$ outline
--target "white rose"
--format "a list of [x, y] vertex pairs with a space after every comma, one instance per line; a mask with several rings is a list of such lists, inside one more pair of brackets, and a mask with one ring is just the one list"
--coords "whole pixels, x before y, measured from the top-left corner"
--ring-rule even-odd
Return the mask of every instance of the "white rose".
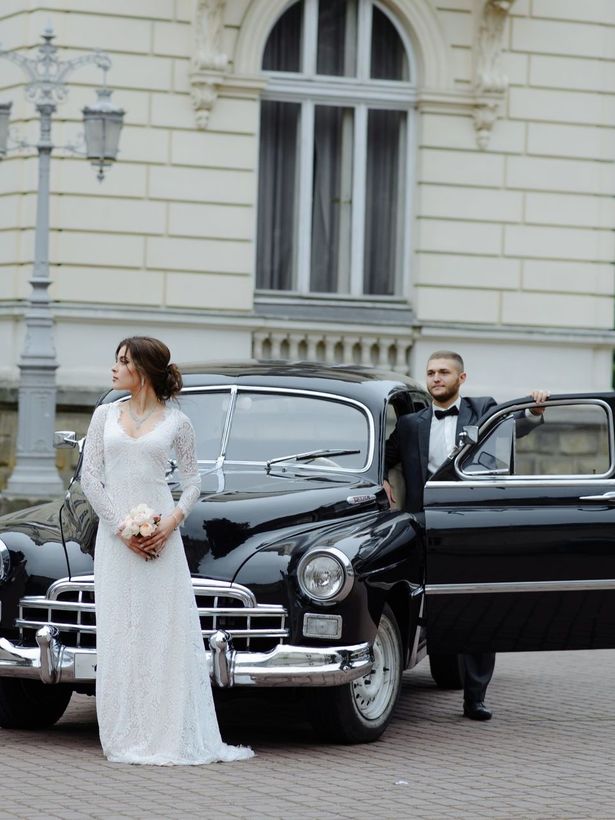
[[155, 527], [149, 522], [145, 522], [140, 526], [139, 530], [140, 534], [144, 537], [148, 537], [152, 535], [155, 531]]
[[138, 529], [131, 518], [127, 518], [123, 523], [121, 533], [122, 537], [127, 539], [137, 534]]

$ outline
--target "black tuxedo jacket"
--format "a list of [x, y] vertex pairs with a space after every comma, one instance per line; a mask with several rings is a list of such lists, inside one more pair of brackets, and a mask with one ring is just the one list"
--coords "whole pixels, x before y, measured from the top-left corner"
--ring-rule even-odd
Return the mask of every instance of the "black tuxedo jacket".
[[[400, 462], [406, 486], [406, 495], [404, 509], [408, 512], [420, 512], [423, 508], [423, 489], [428, 477], [429, 441], [433, 410], [431, 406], [421, 411], [402, 416], [398, 419], [395, 429], [387, 441], [385, 447], [385, 478], [388, 474], [388, 470]], [[474, 425], [486, 412], [498, 403], [491, 397], [476, 397], [470, 398], [462, 397], [457, 420], [457, 435], [467, 425]]]

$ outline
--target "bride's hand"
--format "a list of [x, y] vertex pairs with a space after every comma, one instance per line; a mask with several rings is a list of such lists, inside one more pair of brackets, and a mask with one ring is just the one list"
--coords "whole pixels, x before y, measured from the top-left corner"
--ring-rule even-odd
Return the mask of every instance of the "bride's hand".
[[133, 536], [129, 538], [125, 538], [119, 535], [120, 538], [127, 547], [145, 560], [149, 560], [150, 556], [149, 552], [144, 550], [144, 539]]
[[148, 538], [141, 539], [141, 545], [142, 549], [146, 554], [148, 559], [158, 557], [165, 546], [168, 539], [171, 534], [175, 529], [178, 524], [176, 513], [162, 517], [158, 525], [154, 534]]

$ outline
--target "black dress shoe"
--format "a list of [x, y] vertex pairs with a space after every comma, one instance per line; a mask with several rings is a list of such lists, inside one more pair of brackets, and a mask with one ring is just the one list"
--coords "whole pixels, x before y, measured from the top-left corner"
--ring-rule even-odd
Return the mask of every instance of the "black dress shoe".
[[492, 712], [487, 708], [483, 702], [464, 702], [463, 711], [464, 716], [477, 721], [484, 721], [492, 719]]

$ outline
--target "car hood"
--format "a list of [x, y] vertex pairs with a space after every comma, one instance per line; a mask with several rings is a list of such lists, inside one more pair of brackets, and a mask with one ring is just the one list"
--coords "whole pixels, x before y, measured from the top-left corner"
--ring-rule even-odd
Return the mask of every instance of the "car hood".
[[[193, 574], [220, 580], [232, 580], [241, 566], [255, 553], [294, 533], [305, 531], [367, 512], [388, 507], [384, 491], [369, 478], [335, 473], [315, 476], [277, 471], [268, 474], [262, 468], [257, 470], [216, 470], [203, 475], [201, 496], [182, 527], [182, 534], [190, 570]], [[173, 488], [175, 496], [181, 491], [177, 486]]]

